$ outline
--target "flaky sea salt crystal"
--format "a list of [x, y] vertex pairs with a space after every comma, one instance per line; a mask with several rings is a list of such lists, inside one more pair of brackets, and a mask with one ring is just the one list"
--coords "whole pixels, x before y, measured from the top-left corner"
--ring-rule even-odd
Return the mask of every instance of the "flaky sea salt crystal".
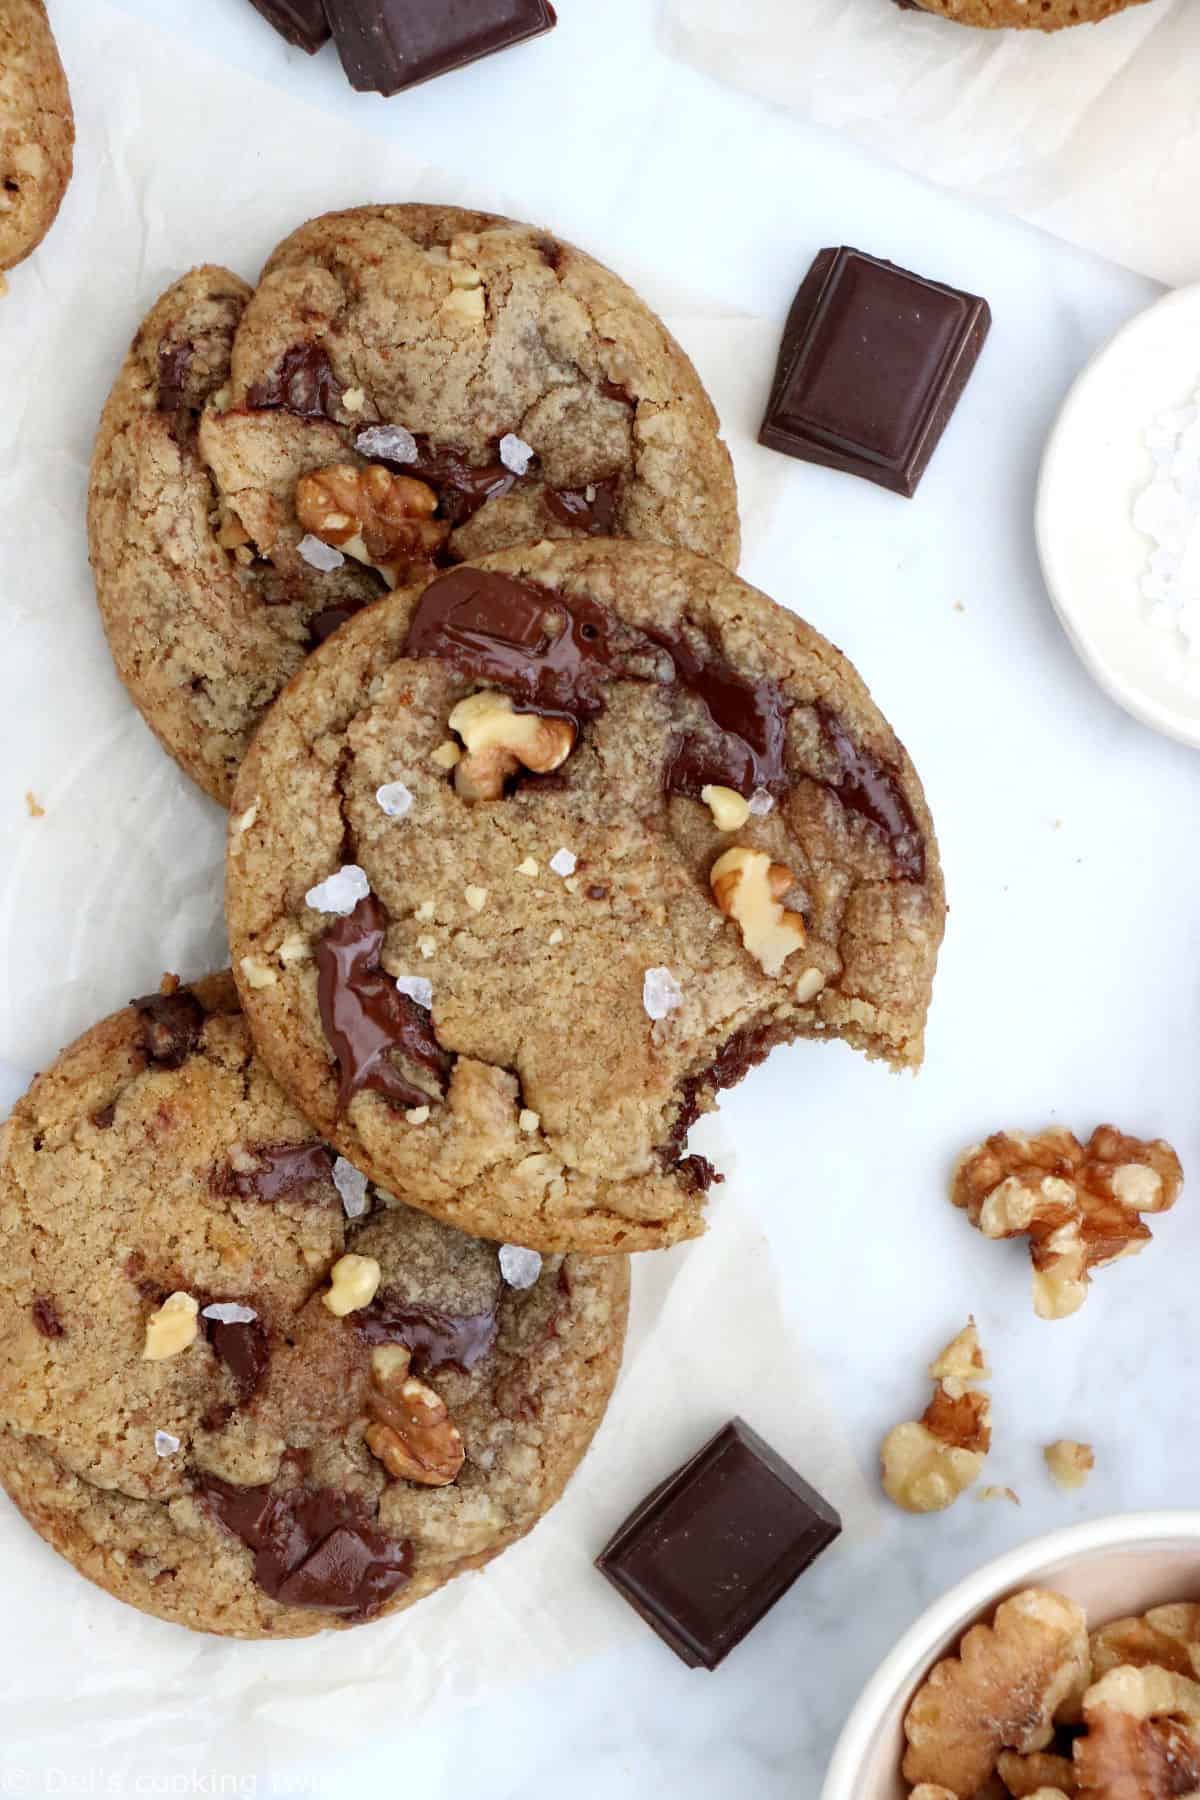
[[535, 455], [533, 448], [514, 433], [508, 433], [499, 441], [499, 457], [503, 466], [519, 477], [525, 476]]
[[643, 1005], [648, 1016], [655, 1021], [663, 1019], [682, 1004], [682, 990], [668, 968], [661, 966], [645, 970], [643, 989]]
[[769, 814], [773, 809], [775, 803], [771, 794], [766, 789], [759, 789], [753, 792], [748, 802], [748, 808], [751, 816], [763, 817]]
[[1182, 662], [1200, 659], [1200, 393], [1197, 389], [1195, 403], [1164, 412], [1147, 427], [1143, 438], [1154, 465], [1153, 477], [1134, 499], [1132, 522], [1152, 542], [1139, 583], [1148, 621], [1174, 648]]
[[390, 424], [371, 426], [358, 433], [355, 440], [355, 447], [361, 455], [370, 458], [378, 458], [400, 464], [409, 464], [417, 461], [418, 449], [414, 435], [403, 426]]
[[331, 572], [344, 565], [345, 557], [341, 550], [325, 542], [309, 532], [299, 542], [297, 546], [298, 553], [307, 564], [321, 572]]
[[253, 1322], [258, 1316], [256, 1311], [242, 1304], [230, 1302], [218, 1302], [205, 1307], [202, 1311], [202, 1316], [220, 1323], [233, 1324], [243, 1324]]
[[367, 1210], [367, 1177], [347, 1160], [340, 1156], [335, 1159], [333, 1170], [333, 1181], [341, 1197], [345, 1214], [349, 1218], [360, 1218]]
[[307, 891], [305, 898], [307, 905], [317, 911], [343, 916], [349, 915], [358, 903], [370, 895], [370, 886], [365, 873], [359, 865], [350, 864], [341, 867], [322, 882]]
[[176, 1454], [181, 1447], [181, 1439], [163, 1430], [156, 1430], [154, 1438], [154, 1446], [157, 1457], [165, 1458]]
[[431, 1011], [433, 992], [431, 980], [420, 976], [404, 975], [396, 978], [396, 987], [399, 992], [413, 1000], [417, 1005]]
[[574, 875], [577, 865], [577, 859], [574, 853], [565, 847], [561, 847], [549, 860], [548, 866], [553, 872], [564, 878]]
[[401, 780], [382, 785], [376, 791], [376, 799], [379, 806], [389, 818], [404, 818], [413, 806], [413, 793]]
[[503, 1280], [512, 1288], [521, 1290], [531, 1288], [539, 1278], [542, 1266], [542, 1257], [537, 1251], [506, 1243], [499, 1250], [499, 1265]]

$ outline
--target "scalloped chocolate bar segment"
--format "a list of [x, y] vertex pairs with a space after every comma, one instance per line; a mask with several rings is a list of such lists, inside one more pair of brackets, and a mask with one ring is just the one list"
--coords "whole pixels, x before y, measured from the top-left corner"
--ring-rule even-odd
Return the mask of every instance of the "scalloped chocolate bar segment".
[[597, 1558], [596, 1566], [687, 1666], [715, 1669], [842, 1531], [839, 1515], [811, 1486], [741, 1420], [735, 1419], [640, 1504]]
[[442, 0], [436, 5], [427, 0], [324, 0], [325, 9], [346, 74], [354, 88], [389, 96], [553, 29], [558, 20], [549, 0]]
[[784, 332], [776, 375], [759, 442], [796, 458], [857, 475], [909, 498], [913, 495], [964, 390], [991, 326], [988, 302], [850, 248], [824, 249], [816, 258], [795, 299]]

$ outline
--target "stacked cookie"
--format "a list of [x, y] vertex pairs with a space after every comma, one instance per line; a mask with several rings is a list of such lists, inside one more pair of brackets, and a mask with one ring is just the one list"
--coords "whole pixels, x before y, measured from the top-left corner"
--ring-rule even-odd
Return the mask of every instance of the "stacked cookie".
[[934, 831], [913, 766], [847, 660], [801, 620], [737, 579], [737, 495], [715, 414], [685, 354], [626, 284], [557, 237], [481, 213], [399, 205], [318, 218], [283, 242], [253, 291], [225, 269], [194, 270], [160, 300], [139, 331], [103, 416], [93, 471], [89, 527], [99, 603], [120, 673], [164, 748], [230, 812], [227, 901], [233, 973], [146, 997], [84, 1035], [16, 1108], [0, 1169], [0, 1476], [36, 1527], [87, 1574], [145, 1610], [214, 1631], [284, 1636], [393, 1611], [500, 1551], [551, 1506], [597, 1427], [619, 1362], [630, 1252], [694, 1236], [716, 1171], [686, 1145], [693, 1120], [777, 1043], [834, 1036], [898, 1068], [916, 1068], [945, 909]]
[[1100, 22], [1144, 0], [897, 0], [898, 4], [911, 10], [924, 10], [968, 26], [995, 29], [1032, 29], [1050, 32], [1077, 25]]

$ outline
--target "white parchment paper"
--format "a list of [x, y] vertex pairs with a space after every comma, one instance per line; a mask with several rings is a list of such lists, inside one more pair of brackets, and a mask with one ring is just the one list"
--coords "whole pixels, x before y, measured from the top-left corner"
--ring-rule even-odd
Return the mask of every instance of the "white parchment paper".
[[673, 52], [709, 73], [815, 122], [847, 133], [873, 151], [984, 204], [1007, 209], [1067, 239], [1172, 285], [1200, 279], [1200, 86], [1200, 10], [1192, 0], [1150, 0], [1103, 23], [1056, 32], [975, 30], [875, 0], [664, 0], [663, 40]]
[[[87, 467], [95, 421], [128, 339], [157, 293], [190, 263], [218, 259], [252, 278], [276, 240], [305, 218], [328, 207], [386, 198], [463, 200], [520, 211], [511, 197], [477, 182], [469, 194], [434, 169], [191, 50], [182, 80], [177, 44], [98, 0], [60, 13], [59, 36], [70, 68], [103, 70], [103, 80], [76, 82], [79, 165], [59, 226], [0, 307], [0, 597], [6, 625], [0, 667], [0, 1057], [25, 1077], [70, 1037], [172, 968], [187, 976], [221, 964], [221, 815], [162, 754], [114, 676], [95, 610], [83, 531]], [[0, 1633], [0, 1736], [5, 1772], [39, 1792], [50, 1770], [60, 1792], [122, 1792], [147, 1772], [276, 1770], [282, 1761], [330, 1767], [341, 1744], [552, 1672], [646, 1631], [589, 1565], [630, 1506], [739, 1409], [838, 1504], [852, 1533], [869, 1529], [872, 1505], [806, 1353], [783, 1320], [773, 1265], [729, 1174], [704, 1241], [636, 1264], [634, 1317], [620, 1388], [579, 1480], [535, 1534], [482, 1575], [467, 1577], [398, 1619], [337, 1637], [274, 1645], [222, 1644], [145, 1618], [82, 1582], [0, 1499], [0, 1584], [18, 1632]], [[778, 328], [650, 290], [732, 418], [734, 446], [753, 429], [745, 363], [767, 366]], [[766, 529], [779, 477], [766, 460], [742, 494], [747, 529]]]

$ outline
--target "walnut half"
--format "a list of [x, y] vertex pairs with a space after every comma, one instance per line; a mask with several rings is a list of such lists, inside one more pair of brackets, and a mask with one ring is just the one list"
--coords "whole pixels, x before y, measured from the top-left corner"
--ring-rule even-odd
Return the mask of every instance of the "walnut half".
[[376, 1420], [366, 1430], [365, 1439], [369, 1449], [394, 1479], [405, 1479], [424, 1486], [445, 1486], [455, 1482], [466, 1456], [461, 1434], [450, 1418], [445, 1402], [430, 1387], [410, 1375], [411, 1354], [404, 1346], [385, 1346], [375, 1350], [372, 1360], [372, 1390], [368, 1401]]
[[381, 573], [391, 588], [432, 572], [432, 561], [450, 533], [449, 522], [435, 520], [438, 497], [430, 486], [409, 476], [394, 475], [377, 463], [364, 467], [335, 463], [300, 477], [295, 494], [296, 517], [306, 532]]
[[952, 1180], [951, 1199], [985, 1236], [995, 1239], [1028, 1236], [1033, 1267], [1033, 1307], [1040, 1318], [1055, 1319], [1073, 1314], [1086, 1300], [1091, 1270], [1140, 1251], [1152, 1236], [1140, 1214], [1164, 1212], [1173, 1206], [1183, 1184], [1182, 1168], [1173, 1149], [1161, 1140], [1148, 1141], [1127, 1137], [1108, 1125], [1097, 1127], [1085, 1147], [1067, 1130], [1053, 1127], [1035, 1136], [999, 1132], [963, 1155]]
[[1013, 1750], [1024, 1756], [1046, 1749], [1052, 1741], [1056, 1716], [1072, 1697], [1078, 1698], [1091, 1676], [1086, 1617], [1077, 1604], [1049, 1590], [1029, 1589], [1000, 1604], [991, 1625], [977, 1625], [964, 1635], [957, 1655], [937, 1663], [911, 1702], [904, 1724], [908, 1746], [902, 1769], [908, 1782], [942, 1785], [959, 1797], [975, 1796], [995, 1774], [1002, 1751]]
[[980, 1476], [991, 1441], [990, 1400], [977, 1386], [990, 1376], [973, 1318], [930, 1366], [929, 1372], [936, 1385], [934, 1395], [921, 1420], [903, 1423], [889, 1432], [881, 1451], [882, 1483], [886, 1496], [904, 1510], [919, 1514], [940, 1511], [950, 1506]]
[[1084, 1694], [1083, 1710], [1087, 1733], [1075, 1743], [1074, 1754], [1079, 1794], [1099, 1800], [1155, 1800], [1194, 1795], [1200, 1790], [1200, 1683], [1162, 1668], [1119, 1666], [1106, 1674]]

